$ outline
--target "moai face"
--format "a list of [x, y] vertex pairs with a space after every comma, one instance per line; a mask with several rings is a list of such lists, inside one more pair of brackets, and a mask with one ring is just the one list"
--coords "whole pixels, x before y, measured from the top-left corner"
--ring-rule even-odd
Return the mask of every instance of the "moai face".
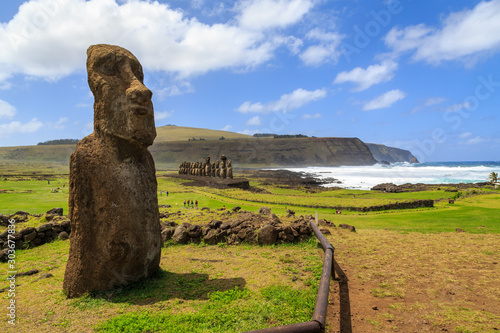
[[87, 66], [89, 86], [95, 97], [94, 110], [94, 128], [98, 135], [107, 135], [120, 138], [138, 145], [144, 148], [149, 146], [153, 143], [156, 133], [152, 100], [152, 93], [143, 83], [143, 75], [142, 66], [132, 53], [127, 50], [117, 46], [100, 44], [89, 47], [87, 54]]

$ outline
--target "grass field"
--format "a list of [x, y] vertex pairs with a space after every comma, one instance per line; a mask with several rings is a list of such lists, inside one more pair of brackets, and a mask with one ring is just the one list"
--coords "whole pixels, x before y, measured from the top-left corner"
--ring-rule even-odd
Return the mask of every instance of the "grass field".
[[[500, 192], [488, 190], [481, 194], [470, 192], [451, 205], [445, 200], [438, 201], [433, 208], [361, 213], [343, 211], [340, 216], [332, 210], [292, 206], [289, 201], [300, 202], [306, 197], [333, 203], [337, 200], [370, 201], [425, 199], [446, 199], [450, 194], [441, 190], [391, 194], [348, 190], [314, 191], [263, 185], [256, 179], [252, 184], [263, 189], [259, 194], [241, 190], [224, 192], [203, 187], [183, 186], [184, 181], [160, 172], [158, 179], [159, 204], [173, 206], [162, 210], [183, 213], [173, 218], [178, 223], [186, 222], [205, 224], [219, 215], [217, 208], [239, 206], [246, 210], [256, 212], [263, 204], [251, 200], [261, 193], [275, 197], [275, 203], [267, 205], [285, 221], [286, 208], [295, 210], [297, 216], [315, 213], [337, 224], [346, 223], [356, 226], [356, 234], [340, 228], [329, 228], [332, 234], [326, 236], [335, 249], [336, 260], [349, 279], [350, 319], [353, 332], [496, 332], [500, 327]], [[237, 332], [311, 320], [322, 263], [322, 251], [313, 239], [307, 243], [275, 246], [178, 245], [167, 243], [162, 250], [161, 271], [153, 278], [119, 290], [68, 300], [62, 292], [62, 284], [69, 247], [69, 241], [57, 241], [29, 250], [19, 250], [16, 254], [16, 271], [23, 272], [33, 269], [41, 270], [37, 275], [19, 277], [16, 281], [17, 323], [15, 328], [2, 321], [7, 332]], [[62, 207], [67, 214], [67, 175], [17, 168], [7, 172], [4, 167], [0, 188], [0, 214], [12, 214], [21, 209], [32, 214], [42, 214], [54, 207]], [[327, 318], [327, 333], [340, 330], [342, 285], [333, 280]], [[183, 200], [199, 200], [199, 208], [208, 207], [213, 210], [209, 213], [183, 207]], [[9, 300], [7, 293], [0, 293], [3, 312]], [[0, 270], [5, 277], [10, 267], [0, 262]], [[30, 221], [16, 227], [23, 228], [35, 222]], [[2, 280], [0, 288], [8, 287], [7, 281]], [[57, 194], [50, 191], [55, 188], [61, 188]], [[49, 273], [53, 276], [36, 280]], [[457, 227], [467, 232], [454, 232]]]

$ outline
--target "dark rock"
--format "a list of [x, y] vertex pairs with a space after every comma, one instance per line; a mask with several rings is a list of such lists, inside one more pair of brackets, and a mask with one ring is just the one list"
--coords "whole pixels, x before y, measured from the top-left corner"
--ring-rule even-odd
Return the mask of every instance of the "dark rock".
[[456, 232], [466, 232], [466, 231], [460, 228], [456, 228]]
[[54, 208], [46, 212], [46, 214], [51, 215], [55, 215], [62, 216], [63, 214], [63, 208], [59, 208], [61, 207], [57, 208]]
[[240, 206], [236, 206], [232, 208], [233, 213], [234, 212], [237, 212], [242, 209], [241, 208]]
[[28, 227], [24, 229], [20, 232], [23, 236], [31, 233], [36, 231], [37, 230], [33, 227]]
[[215, 229], [220, 228], [223, 223], [222, 221], [216, 220], [212, 220], [208, 225], [210, 228]]
[[321, 228], [319, 229], [322, 234], [325, 235], [331, 234], [330, 230], [326, 228]]
[[189, 236], [188, 232], [186, 228], [182, 226], [180, 226], [176, 228], [172, 238], [176, 243], [183, 244], [187, 244], [189, 240]]
[[231, 224], [226, 222], [224, 223], [222, 223], [220, 227], [222, 230], [226, 230], [230, 228], [231, 228]]
[[27, 212], [23, 211], [17, 211], [17, 212], [12, 215], [31, 215]]
[[61, 228], [69, 234], [71, 231], [71, 222], [69, 220], [65, 220], [61, 222]]
[[203, 239], [206, 244], [210, 245], [214, 245], [218, 243], [218, 241], [217, 232], [213, 229], [208, 229], [208, 231], [206, 235], [205, 235]]
[[7, 248], [0, 251], [0, 262], [7, 262], [9, 260], [8, 255], [9, 248], [8, 250]]
[[258, 234], [258, 242], [263, 245], [270, 245], [275, 244], [278, 238], [278, 232], [274, 226], [270, 225], [266, 225], [259, 229]]
[[350, 230], [351, 232], [355, 232], [356, 231], [354, 226], [346, 224], [339, 224], [339, 227], [342, 228]]
[[267, 207], [261, 207], [258, 212], [259, 214], [266, 215], [270, 215], [271, 213], [271, 208]]
[[202, 229], [200, 225], [191, 225], [188, 229], [188, 234], [190, 238], [200, 238], [202, 235]]
[[23, 241], [26, 242], [30, 242], [36, 238], [37, 234], [37, 233], [34, 227], [33, 229], [34, 231], [28, 234], [25, 234], [23, 237]]
[[14, 233], [9, 237], [7, 238], [14, 241], [17, 241], [22, 240], [23, 236], [21, 233]]
[[69, 234], [67, 232], [63, 231], [58, 234], [58, 239], [63, 240], [67, 240], [69, 238]]
[[49, 223], [41, 225], [36, 228], [36, 231], [40, 233], [40, 232], [44, 232], [48, 230], [51, 230], [53, 226], [51, 223]]
[[175, 228], [171, 227], [166, 227], [161, 233], [163, 243], [164, 242], [171, 239], [175, 231]]

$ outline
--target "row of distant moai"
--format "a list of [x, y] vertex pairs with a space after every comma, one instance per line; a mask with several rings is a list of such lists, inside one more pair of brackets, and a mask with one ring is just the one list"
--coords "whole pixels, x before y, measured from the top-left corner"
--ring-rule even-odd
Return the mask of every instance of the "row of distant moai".
[[226, 156], [221, 155], [220, 159], [215, 162], [210, 163], [210, 157], [206, 157], [205, 162], [191, 162], [183, 161], [179, 166], [179, 174], [193, 175], [198, 176], [214, 177], [223, 179], [228, 178], [233, 179], [233, 175], [232, 164], [231, 160], [228, 160]]

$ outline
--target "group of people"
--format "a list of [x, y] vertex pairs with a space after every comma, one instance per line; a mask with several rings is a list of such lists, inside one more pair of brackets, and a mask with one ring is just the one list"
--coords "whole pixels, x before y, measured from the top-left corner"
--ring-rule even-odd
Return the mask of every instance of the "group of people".
[[[167, 198], [169, 196], [169, 192], [167, 191], [165, 191]], [[160, 196], [164, 193], [162, 192], [164, 191], [160, 190]]]
[[189, 208], [191, 205], [191, 208], [195, 208], [194, 207], [198, 208], [198, 200], [192, 201], [194, 200], [184, 200], [184, 207], [185, 207]]

